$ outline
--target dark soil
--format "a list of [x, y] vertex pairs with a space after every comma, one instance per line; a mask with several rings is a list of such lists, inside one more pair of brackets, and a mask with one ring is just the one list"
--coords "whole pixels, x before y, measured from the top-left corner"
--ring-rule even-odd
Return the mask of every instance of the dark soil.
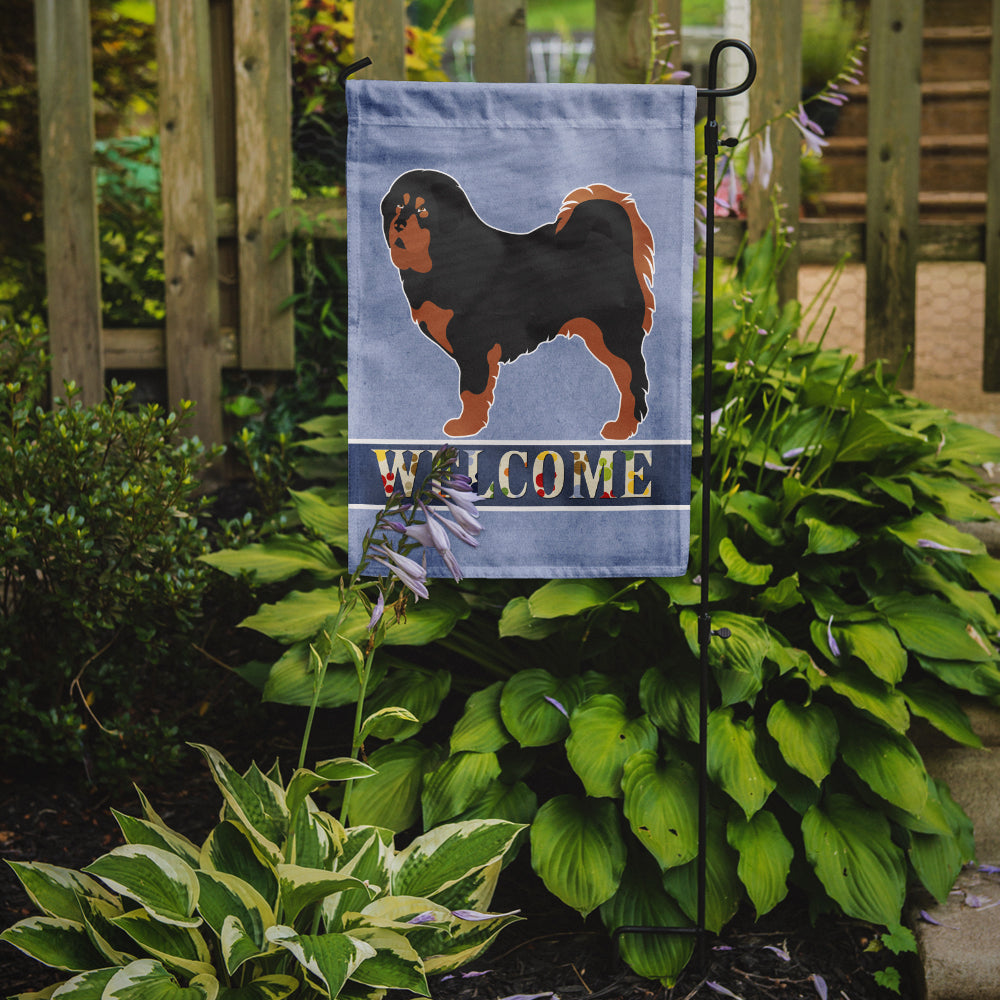
[[[706, 969], [689, 968], [672, 990], [636, 976], [616, 958], [611, 943], [594, 915], [585, 923], [546, 892], [522, 855], [502, 876], [493, 908], [503, 911], [520, 908], [526, 919], [502, 932], [494, 946], [469, 968], [447, 978], [431, 977], [434, 1000], [494, 1000], [512, 996], [629, 1000], [685, 1000], [736, 995], [744, 1000], [787, 1000], [827, 996], [833, 1000], [886, 1000], [892, 995], [875, 984], [873, 973], [893, 964], [903, 973], [902, 997], [917, 995], [904, 962], [884, 952], [865, 950], [873, 942], [873, 929], [854, 921], [824, 918], [813, 928], [801, 901], [788, 901], [755, 926], [750, 914], [740, 914], [720, 937], [705, 940]], [[55, 775], [28, 781], [10, 774], [0, 780], [0, 859], [36, 860], [78, 869], [123, 841], [110, 807], [138, 816], [139, 808], [134, 794], [103, 795]], [[191, 751], [191, 768], [149, 794], [155, 808], [168, 824], [196, 840], [205, 836], [217, 817], [220, 799], [200, 756]], [[0, 943], [0, 995], [41, 988], [66, 976], [46, 969], [8, 945]], [[32, 914], [32, 906], [8, 867], [0, 865], [0, 928]], [[256, 733], [258, 745], [291, 749], [292, 730], [286, 717], [272, 718], [270, 734]], [[248, 762], [246, 741], [217, 741], [235, 765]]]

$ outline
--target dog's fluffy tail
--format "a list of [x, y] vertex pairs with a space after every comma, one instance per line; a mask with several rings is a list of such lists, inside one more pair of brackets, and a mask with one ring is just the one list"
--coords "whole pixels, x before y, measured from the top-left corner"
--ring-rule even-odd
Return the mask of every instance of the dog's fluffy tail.
[[648, 334], [652, 326], [655, 303], [652, 287], [654, 270], [654, 241], [651, 231], [639, 214], [635, 201], [630, 194], [624, 193], [602, 184], [593, 184], [575, 190], [566, 196], [555, 221], [556, 234], [564, 227], [580, 204], [589, 201], [607, 201], [620, 205], [625, 211], [629, 220], [632, 238], [632, 254], [637, 278], [642, 290], [645, 306], [643, 333]]

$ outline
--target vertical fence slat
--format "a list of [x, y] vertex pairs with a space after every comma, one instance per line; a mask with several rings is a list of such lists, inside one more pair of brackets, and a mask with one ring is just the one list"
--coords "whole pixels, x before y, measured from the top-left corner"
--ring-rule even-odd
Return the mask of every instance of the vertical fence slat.
[[[235, 82], [236, 86], [237, 214], [240, 290], [239, 345], [241, 367], [248, 369], [290, 369], [294, 367], [293, 313], [280, 305], [292, 294], [293, 273], [287, 208], [291, 202], [290, 75], [290, 9], [287, 0], [258, 0], [236, 3], [233, 10]], [[275, 256], [275, 249], [282, 243], [286, 246]]]
[[[802, 6], [799, 0], [758, 0], [751, 5], [751, 39], [760, 71], [749, 93], [750, 127], [754, 132], [768, 121], [797, 106], [801, 97], [801, 62]], [[779, 119], [772, 127], [772, 144], [774, 155], [774, 168], [767, 190], [755, 181], [747, 196], [748, 233], [752, 240], [762, 237], [774, 219], [773, 200], [780, 205], [781, 225], [794, 228], [793, 245], [777, 278], [778, 296], [783, 302], [796, 298], [800, 257], [799, 244], [800, 162], [801, 136], [792, 123]], [[728, 131], [735, 134], [740, 122], [730, 122]]]
[[474, 7], [475, 31], [475, 78], [477, 82], [524, 82], [527, 78], [525, 0], [475, 0]]
[[992, 7], [991, 75], [990, 90], [986, 233], [986, 288], [983, 369], [983, 390], [991, 392], [1000, 391], [1000, 0], [994, 0]]
[[160, 128], [164, 231], [164, 265], [166, 280], [166, 341], [168, 396], [171, 404], [186, 399], [198, 402], [192, 429], [203, 441], [217, 443], [222, 440], [219, 340], [218, 266], [209, 23], [207, 0], [161, 0], [157, 5], [157, 56], [159, 71]]
[[64, 381], [74, 380], [81, 389], [80, 399], [86, 404], [98, 403], [103, 397], [103, 353], [101, 339], [100, 275], [94, 159], [91, 40], [88, 0], [35, 0], [42, 165], [44, 184], [44, 220], [50, 350], [52, 355], [52, 391], [61, 396]]
[[650, 40], [649, 24], [650, 0], [595, 0], [594, 59], [597, 83], [644, 83], [647, 75]]
[[918, 245], [919, 181], [923, 0], [872, 0], [870, 13], [869, 110], [867, 167], [866, 264], [867, 270], [865, 360], [886, 359], [894, 370], [900, 368], [900, 388], [912, 388], [915, 368], [916, 268]]
[[358, 75], [385, 80], [402, 80], [406, 79], [405, 60], [405, 31], [406, 25], [405, 0], [364, 0], [355, 6], [355, 52], [358, 59], [367, 56], [372, 59], [373, 65], [361, 71]]

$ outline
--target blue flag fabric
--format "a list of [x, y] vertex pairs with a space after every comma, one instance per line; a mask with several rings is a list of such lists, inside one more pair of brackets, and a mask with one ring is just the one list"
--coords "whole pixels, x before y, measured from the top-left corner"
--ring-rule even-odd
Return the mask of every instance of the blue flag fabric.
[[[681, 576], [687, 568], [691, 457], [691, 315], [694, 219], [694, 88], [672, 86], [406, 83], [352, 80], [348, 82], [349, 452], [350, 565], [357, 566], [364, 536], [389, 493], [419, 485], [435, 450], [448, 442], [459, 450], [459, 469], [474, 480], [482, 528], [477, 548], [459, 552], [463, 573], [473, 578]], [[448, 572], [433, 550], [427, 564], [429, 576]]]

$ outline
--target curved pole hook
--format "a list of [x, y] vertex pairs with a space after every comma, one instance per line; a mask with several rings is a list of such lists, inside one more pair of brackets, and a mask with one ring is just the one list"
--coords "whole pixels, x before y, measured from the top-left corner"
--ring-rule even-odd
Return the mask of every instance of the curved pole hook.
[[372, 64], [372, 60], [367, 56], [349, 65], [342, 68], [338, 74], [337, 79], [338, 84], [342, 89], [346, 89], [346, 82], [348, 77]]
[[[698, 96], [713, 98], [735, 96], [748, 90], [754, 81], [757, 73], [757, 66], [755, 54], [749, 44], [739, 39], [723, 39], [715, 44], [709, 57], [708, 88], [700, 88], [697, 92]], [[727, 48], [736, 48], [743, 52], [748, 64], [747, 76], [742, 83], [734, 87], [717, 89], [718, 64], [721, 53]]]

